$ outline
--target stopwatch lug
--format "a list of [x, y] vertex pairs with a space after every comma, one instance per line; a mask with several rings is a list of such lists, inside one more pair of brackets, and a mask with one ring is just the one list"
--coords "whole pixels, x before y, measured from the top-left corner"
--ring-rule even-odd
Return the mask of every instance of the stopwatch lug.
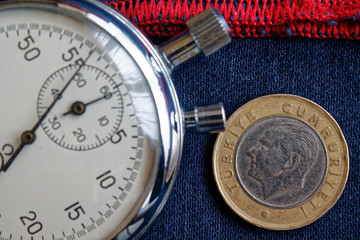
[[166, 59], [172, 67], [176, 66], [197, 55], [202, 52], [207, 56], [208, 56], [231, 42], [230, 29], [222, 15], [217, 11], [211, 8], [206, 9], [206, 10], [190, 19], [186, 23], [188, 30], [176, 36], [160, 46]]
[[215, 133], [223, 131], [225, 128], [226, 119], [225, 112], [222, 102], [221, 103], [203, 106], [197, 106], [190, 110], [184, 112], [184, 122], [186, 128], [196, 128], [198, 132], [210, 132]]

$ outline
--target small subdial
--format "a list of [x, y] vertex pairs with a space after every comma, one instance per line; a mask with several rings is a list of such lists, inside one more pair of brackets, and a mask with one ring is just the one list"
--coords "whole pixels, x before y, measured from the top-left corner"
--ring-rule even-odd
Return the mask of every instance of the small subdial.
[[[59, 145], [68, 149], [80, 151], [93, 149], [102, 145], [109, 141], [119, 127], [123, 114], [123, 101], [118, 85], [113, 78], [103, 71], [93, 66], [85, 65], [77, 72], [79, 65], [69, 65], [53, 73], [44, 83], [39, 93], [37, 103], [37, 111], [39, 119], [45, 113], [54, 99], [59, 98], [55, 105], [44, 120], [41, 125], [43, 129], [50, 139]], [[72, 78], [70, 84], [64, 93], [59, 95], [61, 90], [70, 78]]]

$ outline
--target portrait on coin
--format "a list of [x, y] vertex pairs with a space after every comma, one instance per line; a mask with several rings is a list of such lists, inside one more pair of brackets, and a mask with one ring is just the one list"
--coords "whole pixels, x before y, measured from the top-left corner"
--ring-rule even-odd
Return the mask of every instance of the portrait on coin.
[[247, 174], [257, 181], [261, 183], [263, 196], [265, 200], [294, 190], [303, 188], [306, 176], [309, 171], [318, 158], [318, 144], [313, 132], [309, 129], [293, 123], [281, 123], [266, 129], [260, 134], [256, 144], [249, 149], [247, 153], [250, 162]]

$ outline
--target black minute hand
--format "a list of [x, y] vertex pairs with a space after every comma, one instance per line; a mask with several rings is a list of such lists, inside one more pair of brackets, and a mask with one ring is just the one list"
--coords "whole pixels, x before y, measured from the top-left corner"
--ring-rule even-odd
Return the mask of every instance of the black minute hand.
[[82, 68], [95, 50], [96, 49], [92, 49], [89, 54], [76, 71], [70, 78], [67, 82], [66, 84], [58, 95], [47, 109], [45, 112], [39, 119], [31, 130], [23, 132], [21, 136], [21, 143], [18, 148], [14, 151], [14, 153], [6, 163], [1, 170], [2, 171], [6, 172], [21, 151], [24, 147], [26, 145], [32, 144], [35, 141], [36, 137], [35, 132], [53, 108], [62, 95], [68, 87], [75, 76]]

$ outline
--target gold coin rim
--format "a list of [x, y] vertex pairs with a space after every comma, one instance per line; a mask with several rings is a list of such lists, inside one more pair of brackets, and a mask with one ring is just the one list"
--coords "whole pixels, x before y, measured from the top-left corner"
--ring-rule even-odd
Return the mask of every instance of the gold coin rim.
[[[238, 215], [245, 220], [259, 227], [272, 230], [290, 230], [300, 228], [309, 225], [321, 217], [332, 208], [341, 196], [345, 188], [349, 173], [349, 153], [346, 140], [340, 127], [334, 118], [323, 108], [311, 100], [296, 95], [286, 94], [272, 94], [259, 97], [248, 102], [243, 105], [234, 112], [227, 121], [226, 126], [227, 124], [226, 130], [218, 135], [214, 146], [212, 158], [213, 172], [217, 187], [227, 205]], [[328, 121], [332, 123], [343, 146], [344, 175], [341, 176], [340, 187], [330, 196], [330, 200], [322, 207], [322, 211], [313, 216], [309, 217], [306, 221], [298, 222], [291, 222], [286, 224], [278, 223], [268, 223], [256, 217], [249, 214], [239, 206], [234, 203], [231, 197], [227, 193], [220, 180], [220, 174], [218, 169], [217, 162], [221, 160], [217, 156], [224, 147], [220, 145], [228, 127], [228, 124], [233, 122], [242, 111], [255, 103], [259, 102], [263, 103], [276, 98], [292, 100], [299, 102], [304, 102], [310, 105], [315, 109], [322, 113], [327, 117]], [[271, 211], [287, 211], [301, 207], [299, 206], [287, 209], [276, 209], [262, 205], [248, 196], [244, 189], [243, 190], [236, 176], [236, 180], [240, 187], [238, 189], [243, 195], [247, 197], [246, 201], [250, 201], [252, 205], [265, 210], [261, 212], [263, 217], [267, 217]], [[312, 198], [300, 206], [303, 206], [311, 201], [318, 194], [315, 194]], [[328, 169], [330, 160], [329, 158], [328, 149], [326, 149], [327, 155]], [[324, 187], [324, 182], [319, 189], [319, 191]], [[258, 118], [257, 121], [270, 115]], [[246, 129], [253, 124], [252, 122]], [[245, 130], [239, 134], [242, 135]], [[301, 119], [294, 117], [296, 119], [301, 120]], [[319, 134], [318, 130], [315, 131]], [[284, 114], [283, 114], [285, 116], [289, 116]]]

